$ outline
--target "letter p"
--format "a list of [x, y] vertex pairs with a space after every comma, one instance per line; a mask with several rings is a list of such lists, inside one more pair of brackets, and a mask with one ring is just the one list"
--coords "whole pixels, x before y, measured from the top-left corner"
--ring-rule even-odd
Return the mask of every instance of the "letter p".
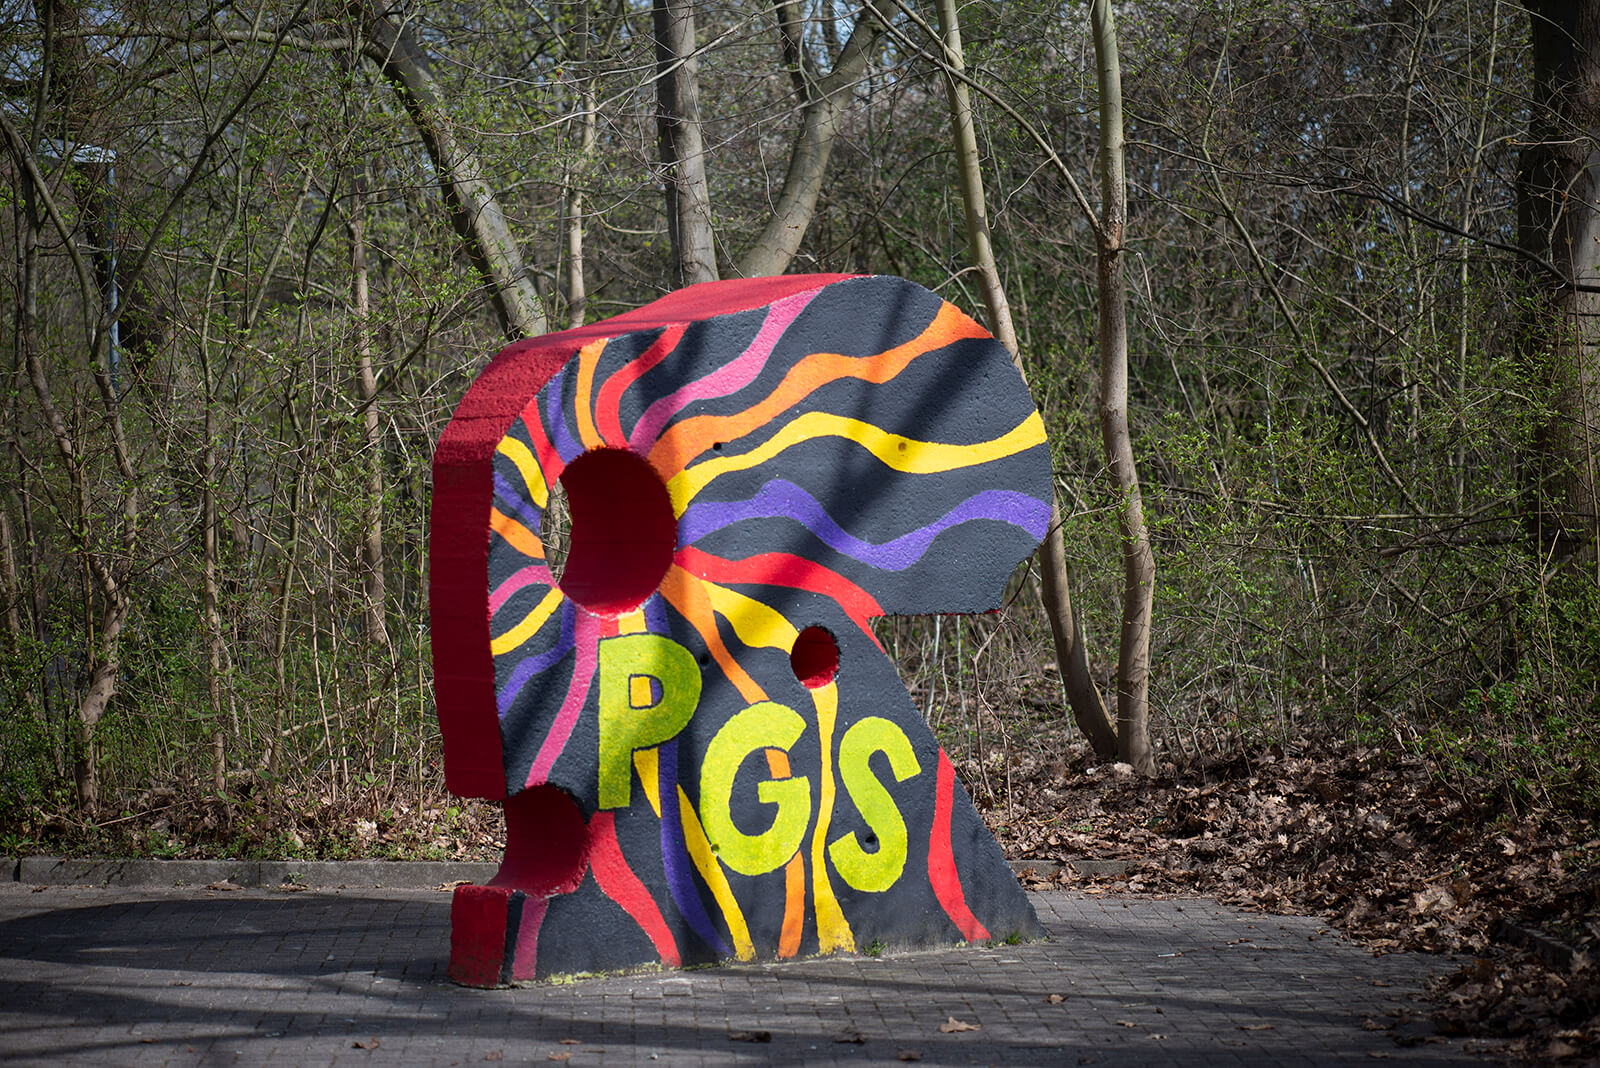
[[600, 809], [626, 808], [631, 802], [632, 752], [669, 742], [690, 721], [702, 690], [698, 663], [688, 649], [661, 635], [644, 633], [614, 636], [598, 643], [598, 692], [598, 803]]

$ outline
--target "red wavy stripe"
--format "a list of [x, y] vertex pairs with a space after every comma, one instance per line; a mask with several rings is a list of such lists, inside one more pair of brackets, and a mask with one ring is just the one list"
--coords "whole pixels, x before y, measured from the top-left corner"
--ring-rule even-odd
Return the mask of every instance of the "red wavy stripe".
[[607, 379], [599, 390], [595, 404], [595, 416], [597, 428], [608, 446], [625, 447], [628, 439], [620, 427], [619, 414], [620, 400], [624, 391], [647, 371], [659, 363], [675, 349], [688, 324], [678, 323], [669, 326], [641, 355], [621, 368]]
[[615, 832], [613, 811], [597, 812], [590, 822], [590, 864], [601, 890], [626, 911], [649, 937], [665, 966], [674, 968], [681, 967], [681, 958], [674, 938], [655, 901], [636, 874], [632, 871], [622, 853]]
[[776, 552], [759, 554], [736, 561], [729, 560], [706, 553], [692, 546], [684, 546], [677, 551], [678, 564], [701, 578], [721, 583], [736, 582], [798, 588], [823, 595], [838, 603], [860, 628], [870, 635], [868, 620], [886, 613], [869, 593], [837, 573], [821, 565], [790, 554]]
[[953, 766], [941, 747], [938, 760], [935, 815], [930, 836], [928, 866], [930, 882], [937, 898], [947, 914], [968, 942], [987, 940], [991, 935], [967, 906], [952, 851], [951, 824], [954, 777]]
[[553, 492], [566, 464], [549, 439], [543, 421], [541, 395], [535, 394], [528, 402], [520, 416], [528, 435], [548, 489]]

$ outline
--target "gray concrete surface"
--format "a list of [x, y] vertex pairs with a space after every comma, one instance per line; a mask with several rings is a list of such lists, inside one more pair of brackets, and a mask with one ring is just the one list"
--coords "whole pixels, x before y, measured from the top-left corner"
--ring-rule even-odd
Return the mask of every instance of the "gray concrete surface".
[[[1054, 891], [1033, 895], [1050, 940], [880, 957], [836, 957], [781, 965], [729, 966], [495, 991], [461, 989], [447, 982], [449, 895], [435, 890], [214, 891], [201, 888], [62, 887], [0, 882], [0, 1061], [9, 1064], [224, 1065], [741, 1064], [922, 1064], [1313, 1065], [1383, 1060], [1432, 1065], [1484, 1064], [1460, 1046], [1428, 1034], [1417, 992], [1425, 977], [1457, 966], [1449, 959], [1409, 954], [1375, 957], [1312, 920], [1246, 913], [1202, 899], [1164, 899]], [[951, 1018], [977, 1029], [941, 1033]]]

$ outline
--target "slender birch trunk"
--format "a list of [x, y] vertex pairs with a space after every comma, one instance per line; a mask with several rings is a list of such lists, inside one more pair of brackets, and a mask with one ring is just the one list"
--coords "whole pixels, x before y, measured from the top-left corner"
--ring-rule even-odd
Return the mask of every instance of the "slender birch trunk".
[[573, 57], [579, 80], [578, 99], [579, 110], [578, 153], [568, 172], [565, 203], [567, 274], [568, 328], [583, 326], [587, 313], [587, 295], [584, 256], [585, 199], [583, 186], [597, 141], [597, 104], [594, 80], [588, 68], [590, 36], [590, 0], [580, 0], [577, 6], [576, 45]]
[[1140, 486], [1129, 432], [1126, 299], [1121, 260], [1125, 231], [1126, 205], [1121, 85], [1116, 35], [1109, 0], [1091, 0], [1090, 13], [1096, 58], [1100, 111], [1101, 212], [1097, 234], [1097, 263], [1101, 392], [1099, 418], [1107, 462], [1118, 491], [1124, 579], [1117, 690], [1117, 754], [1141, 773], [1152, 774], [1155, 767], [1148, 727], [1149, 638], [1153, 604], [1155, 566], [1144, 518]]
[[[947, 70], [946, 85], [957, 152], [958, 171], [965, 209], [970, 260], [977, 268], [992, 331], [1011, 354], [1019, 373], [1024, 373], [1011, 312], [992, 249], [975, 131], [966, 83], [958, 76], [964, 72], [964, 60], [955, 0], [939, 0], [938, 7]], [[1040, 550], [1043, 602], [1052, 630], [1058, 667], [1074, 719], [1098, 756], [1111, 757], [1117, 750], [1116, 734], [1090, 672], [1082, 627], [1073, 609], [1058, 507], [1053, 498], [1050, 527]]]
[[387, 596], [383, 531], [383, 434], [376, 379], [373, 366], [371, 308], [365, 234], [364, 177], [357, 174], [349, 218], [352, 300], [357, 332], [357, 376], [358, 396], [363, 415], [365, 490], [363, 553], [366, 629], [369, 640], [387, 651], [392, 646], [386, 624]]
[[678, 285], [688, 285], [718, 279], [700, 119], [695, 22], [692, 0], [653, 0], [653, 20], [657, 54], [658, 138], [668, 225]]

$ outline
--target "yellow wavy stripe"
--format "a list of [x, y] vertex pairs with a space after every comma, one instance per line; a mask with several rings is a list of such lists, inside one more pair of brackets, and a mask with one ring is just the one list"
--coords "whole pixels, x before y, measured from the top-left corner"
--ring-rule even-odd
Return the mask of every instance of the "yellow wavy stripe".
[[577, 427], [580, 439], [586, 450], [603, 446], [604, 442], [595, 425], [591, 399], [594, 378], [600, 355], [609, 339], [600, 338], [582, 347], [579, 354], [579, 370], [575, 393], [575, 404]]
[[976, 465], [1008, 456], [1046, 442], [1041, 416], [1036, 410], [1010, 431], [996, 439], [967, 445], [922, 441], [887, 432], [870, 423], [829, 412], [808, 412], [786, 423], [777, 434], [753, 450], [737, 455], [716, 457], [679, 472], [667, 484], [675, 510], [681, 515], [696, 494], [719, 475], [761, 465], [793, 445], [818, 437], [831, 436], [847, 438], [865, 448], [891, 469], [914, 474], [941, 472]]
[[723, 586], [703, 581], [702, 586], [713, 610], [728, 620], [741, 642], [749, 648], [772, 647], [790, 653], [798, 640], [798, 631], [789, 620], [769, 606]]
[[518, 469], [535, 505], [542, 509], [546, 507], [548, 500], [548, 489], [541, 468], [529, 448], [519, 440], [508, 436], [501, 439], [496, 447], [496, 451], [512, 460]]
[[633, 761], [645, 790], [646, 797], [659, 821], [662, 813], [659, 785], [659, 750], [654, 748], [636, 750], [633, 755]]
[[564, 598], [559, 588], [552, 588], [534, 609], [517, 624], [502, 635], [491, 639], [491, 653], [497, 656], [515, 649], [536, 632], [546, 623], [560, 605]]
[[897, 376], [914, 358], [963, 339], [990, 337], [986, 330], [949, 303], [944, 303], [929, 325], [916, 338], [877, 354], [860, 358], [825, 352], [809, 354], [792, 367], [771, 394], [741, 412], [722, 416], [706, 415], [687, 417], [665, 429], [651, 451], [650, 458], [660, 471], [678, 471], [717, 441], [732, 441], [771, 421], [822, 386], [848, 376], [879, 385]]
[[715, 615], [705, 589], [706, 583], [674, 563], [660, 585], [660, 591], [670, 605], [693, 626], [705, 641], [710, 652], [729, 679], [748, 703], [754, 703], [768, 699], [765, 692], [734, 659], [728, 651], [717, 627]]
[[754, 958], [754, 948], [742, 912], [718, 860], [713, 853], [703, 829], [683, 788], [679, 786], [677, 790], [680, 817], [683, 825], [687, 850], [693, 862], [711, 890], [727, 922], [736, 957], [743, 962]]
[[521, 522], [505, 515], [492, 505], [489, 526], [514, 548], [525, 556], [535, 560], [543, 560], [545, 556], [542, 541]]
[[826, 838], [836, 797], [832, 737], [837, 717], [838, 690], [836, 684], [831, 682], [810, 691], [816, 710], [822, 760], [819, 775], [819, 796], [817, 818], [812, 847], [812, 861], [816, 923], [820, 953], [838, 950], [853, 951], [855, 947], [853, 935], [831, 886], [825, 852]]

